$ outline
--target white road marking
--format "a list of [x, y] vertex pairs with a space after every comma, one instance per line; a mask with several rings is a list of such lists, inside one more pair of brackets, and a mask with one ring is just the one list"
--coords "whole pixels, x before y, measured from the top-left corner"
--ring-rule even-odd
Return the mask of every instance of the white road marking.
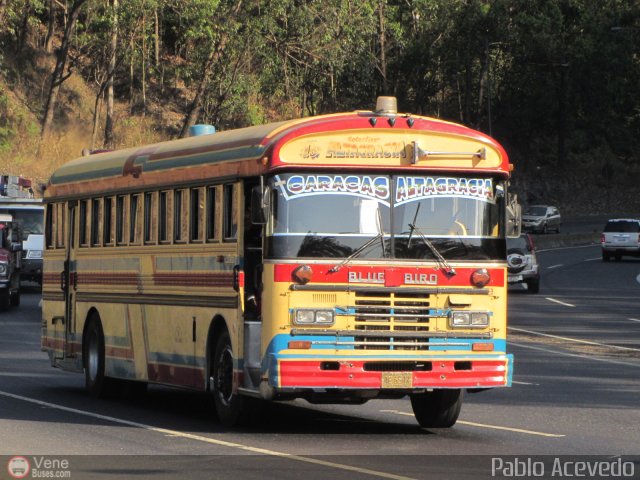
[[534, 386], [538, 386], [541, 384], [535, 383], [534, 383], [518, 381], [513, 380], [512, 382], [513, 384], [526, 385]]
[[548, 269], [552, 269], [564, 266], [564, 264], [556, 264], [558, 265], [553, 265], [546, 268]]
[[[455, 424], [461, 424], [469, 426], [492, 429], [509, 431], [519, 433], [548, 437], [564, 437], [567, 435], [561, 434], [553, 434], [522, 429], [517, 428], [500, 426], [484, 424], [473, 422], [458, 420]], [[413, 417], [414, 415], [411, 413], [403, 412], [395, 410], [380, 410], [381, 412]]]
[[640, 273], [636, 278], [637, 282], [640, 283]]
[[596, 342], [577, 339], [569, 337], [566, 337], [549, 334], [518, 328], [508, 327], [508, 329], [540, 336], [558, 339], [572, 342], [616, 349], [622, 350], [635, 351], [640, 351], [640, 349], [636, 348], [613, 345]]
[[319, 465], [332, 468], [360, 473], [377, 477], [398, 480], [413, 480], [412, 478], [343, 464], [330, 462], [298, 455], [250, 446], [203, 436], [153, 426], [145, 424], [68, 407], [2, 391], [0, 391], [0, 395], [46, 407], [115, 423], [143, 429], [162, 434], [166, 436], [179, 437], [225, 447], [233, 448], [257, 454], [279, 457], [301, 462]]
[[545, 296], [546, 300], [565, 306], [570, 307], [575, 307], [575, 305], [564, 302], [561, 301], [550, 297], [546, 297]]
[[587, 259], [583, 260], [586, 262], [596, 261], [598, 261], [602, 260], [602, 257], [596, 257]]
[[628, 320], [635, 322], [640, 322], [640, 319], [632, 318], [628, 318]]
[[563, 356], [574, 357], [582, 359], [595, 361], [617, 365], [628, 366], [638, 369], [638, 363], [625, 362], [613, 360], [592, 356], [571, 353], [539, 347], [527, 345], [511, 341], [509, 344], [522, 348], [535, 350], [558, 355]]

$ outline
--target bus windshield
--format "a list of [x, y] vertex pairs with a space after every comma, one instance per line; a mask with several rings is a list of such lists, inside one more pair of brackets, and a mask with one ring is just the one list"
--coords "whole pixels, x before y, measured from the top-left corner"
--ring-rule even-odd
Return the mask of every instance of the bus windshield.
[[358, 253], [359, 258], [421, 260], [437, 258], [438, 253], [448, 260], [483, 260], [503, 258], [505, 249], [502, 214], [504, 197], [504, 184], [502, 180], [461, 176], [389, 176], [373, 174], [346, 175], [344, 174], [277, 174], [270, 180], [272, 216], [267, 226], [267, 258], [347, 258], [369, 242], [366, 249]]

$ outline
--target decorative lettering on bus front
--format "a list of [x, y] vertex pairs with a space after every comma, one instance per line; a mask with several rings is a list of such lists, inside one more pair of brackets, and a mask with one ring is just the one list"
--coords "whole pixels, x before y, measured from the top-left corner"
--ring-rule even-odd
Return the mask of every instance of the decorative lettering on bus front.
[[369, 159], [382, 158], [407, 158], [406, 145], [402, 142], [389, 142], [382, 144], [377, 144], [373, 143], [369, 144], [342, 142], [330, 142], [328, 145], [325, 158], [365, 158]]
[[[286, 190], [282, 190], [286, 198], [308, 194], [327, 193], [349, 193], [374, 198], [380, 200], [388, 200], [390, 195], [389, 181], [389, 177], [352, 176], [330, 175], [293, 175], [286, 180]], [[282, 185], [277, 175], [277, 184]]]
[[493, 183], [492, 178], [462, 178], [440, 177], [397, 177], [396, 182], [396, 204], [400, 204], [417, 199], [426, 198], [449, 196], [461, 197], [494, 202]]

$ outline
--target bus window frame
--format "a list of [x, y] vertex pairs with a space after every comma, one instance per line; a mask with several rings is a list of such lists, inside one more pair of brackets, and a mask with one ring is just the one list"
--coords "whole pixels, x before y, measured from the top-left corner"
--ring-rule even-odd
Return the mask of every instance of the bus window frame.
[[[201, 186], [197, 187], [193, 187], [189, 189], [189, 243], [196, 244], [200, 244], [204, 242], [205, 233], [204, 230], [205, 204], [205, 199], [204, 197], [205, 191], [204, 187]], [[194, 208], [194, 193], [197, 192], [197, 210], [194, 218], [193, 206]], [[194, 232], [194, 225], [197, 230], [198, 231]], [[193, 236], [195, 232], [197, 235]]]
[[102, 246], [115, 246], [114, 215], [114, 196], [107, 196], [103, 198], [102, 205], [103, 210], [102, 217]]
[[[221, 185], [210, 185], [206, 187], [205, 192], [206, 197], [205, 200], [206, 204], [205, 209], [205, 222], [206, 234], [205, 238], [207, 243], [219, 243], [221, 229], [220, 225], [221, 215], [221, 199]], [[213, 197], [213, 205], [211, 205], [211, 200]]]
[[127, 226], [127, 212], [128, 208], [127, 195], [117, 195], [115, 198], [116, 209], [115, 207], [115, 235], [114, 240], [116, 246], [126, 246], [127, 244], [126, 240]]
[[153, 245], [157, 244], [157, 216], [153, 213], [157, 208], [157, 203], [158, 191], [148, 191], [143, 193], [143, 218], [142, 233], [144, 245]]
[[[141, 221], [143, 205], [141, 193], [134, 193], [129, 196], [129, 220], [128, 224], [129, 238], [129, 245], [134, 246], [142, 245], [142, 219]], [[134, 210], [134, 204], [135, 203], [135, 213]], [[136, 199], [135, 202], [132, 200]]]
[[79, 224], [78, 231], [78, 244], [81, 248], [85, 248], [89, 247], [89, 227], [90, 223], [89, 212], [89, 199], [84, 199], [79, 201], [79, 211], [78, 220]]
[[[224, 242], [229, 243], [234, 243], [238, 241], [238, 231], [240, 227], [238, 215], [239, 207], [238, 194], [239, 188], [237, 183], [231, 184], [223, 184], [223, 203], [222, 207], [223, 219], [223, 229], [222, 233]], [[231, 208], [229, 208], [229, 199], [231, 202]], [[227, 192], [231, 191], [231, 194], [228, 196]]]

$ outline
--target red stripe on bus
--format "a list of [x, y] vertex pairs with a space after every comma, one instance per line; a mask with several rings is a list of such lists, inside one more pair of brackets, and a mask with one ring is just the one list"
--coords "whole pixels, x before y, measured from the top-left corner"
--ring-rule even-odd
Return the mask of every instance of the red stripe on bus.
[[[333, 265], [321, 265], [315, 264], [310, 266], [313, 271], [312, 279], [309, 283], [331, 284], [372, 285], [394, 287], [398, 286], [413, 287], [448, 287], [471, 286], [471, 275], [479, 268], [455, 267], [456, 274], [452, 276], [447, 276], [442, 269], [427, 267], [395, 267], [373, 266], [346, 266], [334, 273], [329, 272]], [[274, 282], [293, 282], [292, 273], [300, 264], [281, 264], [274, 266]], [[490, 280], [486, 287], [504, 287], [504, 268], [488, 268]]]

